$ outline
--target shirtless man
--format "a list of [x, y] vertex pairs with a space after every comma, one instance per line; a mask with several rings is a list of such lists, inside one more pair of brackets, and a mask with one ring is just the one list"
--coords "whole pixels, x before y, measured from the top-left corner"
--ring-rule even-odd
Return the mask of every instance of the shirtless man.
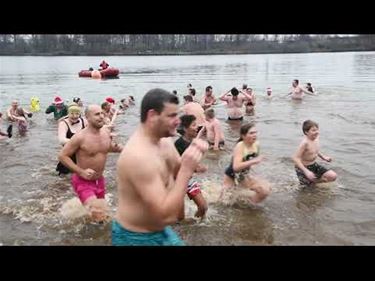
[[208, 109], [209, 108], [216, 103], [216, 99], [214, 95], [213, 94], [212, 88], [211, 86], [207, 86], [205, 90], [205, 94], [202, 99], [200, 103], [204, 110]]
[[256, 98], [252, 88], [246, 86], [248, 85], [244, 84], [242, 89], [241, 92], [242, 93], [245, 95], [246, 94], [250, 97], [245, 104], [245, 110], [246, 114], [250, 114], [248, 115], [254, 114], [254, 109], [256, 102]]
[[[112, 141], [109, 131], [103, 128], [104, 124], [104, 115], [99, 105], [89, 105], [85, 111], [86, 118], [88, 122], [88, 126], [76, 133], [65, 145], [59, 154], [59, 161], [74, 173], [71, 179], [73, 187], [83, 205], [87, 207], [95, 221], [102, 221], [107, 218], [107, 207], [105, 199], [105, 181], [103, 175], [108, 152], [121, 152], [122, 146]], [[75, 164], [71, 158], [74, 155], [76, 155], [77, 164]]]
[[247, 95], [246, 91], [241, 93], [243, 94], [239, 95], [239, 92], [235, 87], [223, 94], [220, 98], [220, 100], [228, 102], [227, 103], [227, 108], [228, 120], [243, 120], [243, 115], [242, 108], [244, 103], [249, 99], [251, 99], [251, 96]]
[[198, 126], [198, 132], [204, 127], [205, 123], [205, 118], [204, 111], [201, 105], [197, 103], [193, 102], [193, 100], [192, 96], [188, 95], [184, 96], [185, 103], [181, 110], [185, 115], [194, 115], [196, 118], [196, 122]]
[[299, 81], [298, 79], [294, 79], [292, 83], [292, 91], [287, 95], [291, 95], [292, 99], [297, 100], [302, 100], [303, 96], [303, 92], [304, 93], [311, 95], [316, 95], [313, 93], [308, 91], [302, 87], [299, 86]]
[[171, 138], [167, 138], [176, 134], [176, 129], [180, 122], [178, 115], [178, 98], [173, 94], [161, 89], [151, 89], [143, 98], [141, 105], [141, 124], [129, 139], [117, 163], [118, 206], [115, 218], [112, 224], [112, 245], [180, 245], [184, 244], [178, 236], [169, 226], [177, 222], [184, 204], [184, 197], [186, 193], [189, 180], [198, 166], [203, 154], [207, 149], [207, 143], [201, 140], [195, 139], [180, 158]]
[[335, 181], [337, 177], [335, 172], [324, 167], [316, 162], [316, 159], [319, 157], [323, 160], [327, 162], [331, 162], [332, 158], [324, 155], [320, 152], [319, 143], [319, 128], [317, 123], [310, 120], [306, 120], [303, 124], [303, 132], [305, 136], [293, 158], [295, 165], [295, 169], [301, 185], [310, 185], [314, 183], [323, 182], [328, 182]]
[[224, 134], [222, 130], [220, 122], [215, 116], [215, 114], [214, 109], [210, 108], [210, 109], [205, 110], [206, 123], [205, 128], [206, 132], [207, 140], [210, 146], [213, 150], [218, 151], [219, 149], [223, 149], [225, 142]]

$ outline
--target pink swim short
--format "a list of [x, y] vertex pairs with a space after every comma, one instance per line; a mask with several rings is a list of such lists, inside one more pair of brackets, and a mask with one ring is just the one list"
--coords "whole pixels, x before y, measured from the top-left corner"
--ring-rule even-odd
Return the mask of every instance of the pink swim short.
[[76, 174], [73, 174], [71, 178], [72, 185], [82, 204], [84, 204], [86, 200], [90, 197], [94, 196], [97, 198], [104, 198], [105, 194], [105, 181], [103, 176], [100, 178], [96, 180], [87, 180], [80, 177]]

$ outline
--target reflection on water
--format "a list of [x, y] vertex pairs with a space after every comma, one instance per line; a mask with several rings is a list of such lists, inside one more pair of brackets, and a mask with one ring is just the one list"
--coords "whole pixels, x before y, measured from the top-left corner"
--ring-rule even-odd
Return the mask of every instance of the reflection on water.
[[[0, 142], [0, 187], [0, 214], [1, 244], [9, 245], [110, 245], [110, 224], [98, 225], [88, 221], [75, 204], [69, 177], [59, 178], [56, 174], [57, 154], [60, 148], [56, 137], [57, 124], [43, 112], [57, 94], [68, 100], [80, 96], [85, 104], [102, 102], [108, 95], [118, 100], [132, 94], [136, 100], [136, 106], [117, 118], [116, 132], [118, 141], [125, 143], [138, 124], [140, 102], [145, 92], [154, 87], [177, 90], [180, 101], [187, 92], [186, 85], [191, 82], [199, 97], [203, 95], [205, 86], [213, 86], [214, 95], [218, 97], [231, 88], [246, 83], [253, 88], [258, 100], [254, 116], [245, 116], [243, 122], [228, 121], [224, 105], [220, 102], [215, 109], [217, 118], [221, 121], [226, 139], [225, 151], [209, 151], [202, 162], [208, 167], [208, 172], [197, 177], [202, 183], [203, 193], [209, 204], [208, 216], [201, 222], [193, 218], [197, 206], [186, 197], [186, 221], [174, 227], [189, 245], [328, 245], [374, 245], [375, 182], [372, 165], [375, 154], [373, 143], [375, 95], [375, 52], [360, 53], [288, 54], [222, 56], [120, 57], [114, 56], [106, 60], [121, 71], [119, 80], [95, 80], [78, 78], [78, 72], [90, 65], [94, 66], [104, 58], [98, 57], [0, 57], [0, 109], [3, 113], [13, 98], [19, 98], [21, 105], [27, 108], [31, 97], [38, 95], [42, 111], [33, 115], [28, 134], [22, 137], [17, 134], [10, 140]], [[261, 150], [267, 159], [251, 171], [271, 182], [273, 192], [259, 207], [246, 203], [246, 190], [234, 190], [222, 201], [218, 201], [224, 170], [230, 161], [232, 151], [239, 137], [239, 127], [246, 122], [256, 122]], [[327, 165], [338, 173], [338, 181], [315, 189], [299, 187], [291, 158], [302, 137], [301, 123], [308, 118], [320, 123], [322, 152], [335, 160]], [[114, 213], [117, 200], [115, 169], [118, 153], [108, 156], [105, 175], [107, 179], [107, 199]], [[307, 96], [301, 101], [293, 101], [286, 97], [293, 79], [300, 79], [301, 83], [311, 82], [320, 94], [316, 97]], [[273, 100], [265, 99], [265, 87], [273, 87]]]

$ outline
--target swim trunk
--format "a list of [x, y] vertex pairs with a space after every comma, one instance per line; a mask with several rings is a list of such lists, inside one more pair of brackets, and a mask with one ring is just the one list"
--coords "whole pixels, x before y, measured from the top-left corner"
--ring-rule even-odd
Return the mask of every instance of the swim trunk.
[[201, 185], [197, 182], [191, 179], [190, 179], [188, 183], [188, 185], [187, 194], [190, 199], [190, 200], [198, 194], [201, 193]]
[[112, 245], [115, 246], [184, 246], [185, 244], [178, 235], [174, 232], [170, 226], [166, 227], [162, 231], [152, 232], [134, 232], [126, 229], [115, 220], [112, 220]]
[[[309, 171], [313, 172], [317, 179], [321, 178], [323, 174], [327, 172], [328, 170], [328, 169], [321, 165], [316, 162], [310, 165], [306, 166], [305, 166]], [[312, 183], [305, 175], [303, 171], [297, 167], [295, 167], [295, 169], [296, 173], [301, 185], [308, 185]]]
[[96, 196], [98, 198], [105, 198], [105, 181], [103, 176], [100, 178], [96, 180], [87, 180], [80, 177], [76, 174], [74, 173], [71, 178], [72, 185], [82, 204], [84, 204], [87, 199], [92, 196]]
[[228, 120], [233, 121], [242, 121], [243, 120], [243, 116], [242, 116], [238, 118], [234, 118], [228, 117]]
[[249, 173], [249, 169], [246, 169], [241, 171], [237, 173], [235, 173], [233, 169], [233, 165], [231, 163], [225, 170], [225, 174], [238, 184], [240, 182], [244, 180], [246, 175]]

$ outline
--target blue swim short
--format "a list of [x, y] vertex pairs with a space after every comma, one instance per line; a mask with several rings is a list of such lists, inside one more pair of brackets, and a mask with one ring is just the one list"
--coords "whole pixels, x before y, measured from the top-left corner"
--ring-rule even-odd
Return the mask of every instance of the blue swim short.
[[166, 227], [164, 230], [156, 232], [149, 232], [145, 233], [141, 232], [135, 232], [127, 230], [116, 221], [114, 219], [112, 222], [112, 245], [115, 246], [183, 246], [185, 245], [178, 235], [174, 232], [170, 226]]

